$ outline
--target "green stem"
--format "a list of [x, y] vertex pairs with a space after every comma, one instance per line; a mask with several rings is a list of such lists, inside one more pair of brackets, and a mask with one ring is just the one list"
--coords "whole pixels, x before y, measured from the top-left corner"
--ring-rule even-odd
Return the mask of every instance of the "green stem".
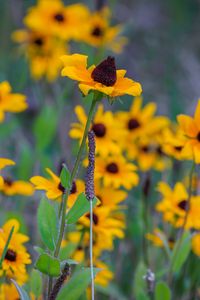
[[[79, 165], [81, 161], [82, 156], [86, 142], [87, 136], [93, 116], [95, 110], [96, 104], [101, 98], [102, 97], [100, 93], [95, 93], [94, 96], [90, 109], [83, 136], [76, 160], [72, 171], [70, 179], [70, 188], [76, 175], [78, 170]], [[67, 205], [67, 201], [70, 193], [70, 189], [69, 187], [65, 194], [63, 193], [61, 210], [61, 214], [60, 227], [58, 239], [56, 246], [55, 252], [54, 253], [54, 257], [58, 257], [65, 229], [65, 221]]]
[[195, 167], [195, 162], [193, 161], [189, 177], [189, 182], [188, 199], [188, 204], [186, 213], [184, 219], [183, 224], [180, 231], [180, 238], [179, 238], [175, 253], [174, 254], [171, 260], [169, 271], [168, 279], [169, 283], [171, 282], [172, 278], [172, 274], [173, 266], [180, 249], [181, 245], [183, 241], [183, 239], [185, 227], [187, 223], [188, 218], [191, 204], [192, 192], [192, 184], [193, 174]]

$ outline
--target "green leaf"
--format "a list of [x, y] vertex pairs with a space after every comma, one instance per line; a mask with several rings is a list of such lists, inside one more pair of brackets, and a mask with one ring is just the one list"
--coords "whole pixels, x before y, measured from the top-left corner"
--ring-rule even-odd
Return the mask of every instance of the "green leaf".
[[155, 300], [170, 300], [171, 298], [171, 292], [168, 286], [165, 282], [161, 281], [157, 283], [155, 289]]
[[60, 176], [61, 183], [64, 188], [70, 188], [70, 179], [71, 175], [66, 165], [64, 164], [63, 164]]
[[38, 150], [41, 151], [47, 147], [52, 141], [54, 137], [56, 132], [57, 122], [57, 115], [55, 112], [55, 107], [51, 106], [44, 106], [44, 108], [36, 119], [33, 129], [34, 134], [36, 139], [36, 145]]
[[105, 286], [95, 285], [95, 290], [104, 294], [104, 295], [111, 296], [113, 299], [118, 300], [128, 300], [122, 293], [119, 289], [120, 288], [116, 285], [111, 283], [107, 286]]
[[41, 238], [44, 243], [49, 249], [49, 250], [53, 251], [55, 248], [57, 237], [58, 230], [57, 229], [57, 216], [54, 208], [49, 202], [47, 199], [43, 198], [40, 203], [37, 216], [39, 230], [41, 237]]
[[[84, 193], [80, 193], [78, 197], [74, 204], [69, 211], [66, 217], [67, 224], [72, 224], [77, 222], [79, 218], [85, 214], [85, 213], [89, 212], [90, 208], [90, 204], [86, 197]], [[97, 203], [98, 199], [96, 197], [93, 201], [93, 208]]]
[[46, 251], [45, 250], [38, 246], [35, 246], [33, 247], [36, 252], [41, 255], [42, 254]]
[[66, 258], [71, 257], [71, 256], [77, 248], [77, 243], [70, 243], [69, 241], [65, 247], [61, 248], [60, 252], [59, 257], [61, 260], [65, 260]]
[[39, 271], [52, 277], [56, 277], [60, 275], [61, 270], [60, 265], [60, 263], [58, 259], [54, 258], [47, 254], [44, 254], [40, 255], [37, 261], [35, 266]]
[[5, 257], [7, 250], [9, 246], [10, 240], [11, 240], [14, 229], [14, 226], [13, 226], [10, 231], [9, 235], [4, 248], [3, 251], [0, 261], [0, 268], [1, 270], [2, 263]]
[[[85, 268], [75, 272], [71, 279], [66, 283], [60, 291], [57, 297], [57, 300], [69, 299], [72, 300], [79, 300], [79, 299], [81, 296], [83, 294], [90, 283], [91, 279], [90, 269], [89, 268]], [[97, 273], [97, 269], [94, 269], [94, 273], [96, 274]]]
[[37, 299], [42, 293], [42, 281], [40, 273], [36, 270], [33, 269], [31, 273], [30, 281], [30, 285], [32, 293], [34, 294]]
[[[172, 270], [174, 273], [179, 272], [181, 268], [185, 262], [191, 250], [191, 235], [189, 232], [185, 232], [183, 235], [182, 241], [179, 247], [179, 240], [177, 241], [173, 250], [172, 257]], [[178, 249], [178, 253], [177, 251]]]
[[133, 290], [133, 295], [136, 299], [137, 300], [148, 300], [149, 298], [146, 292], [147, 288], [146, 287], [146, 283], [144, 279], [144, 277], [147, 271], [147, 268], [141, 260], [137, 266], [135, 273], [134, 279]]
[[20, 296], [20, 300], [30, 300], [30, 299], [26, 291], [20, 286], [19, 286], [15, 280], [11, 279], [11, 281], [15, 286]]

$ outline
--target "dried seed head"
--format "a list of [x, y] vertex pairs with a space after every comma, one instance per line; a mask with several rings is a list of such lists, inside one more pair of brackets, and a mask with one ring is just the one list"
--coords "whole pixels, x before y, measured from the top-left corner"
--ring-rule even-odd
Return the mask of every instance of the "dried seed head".
[[148, 268], [146, 275], [143, 276], [143, 279], [145, 279], [147, 286], [147, 288], [149, 292], [153, 292], [154, 291], [155, 279], [155, 274], [149, 269]]
[[86, 179], [85, 192], [86, 196], [89, 201], [94, 199], [95, 195], [94, 186], [94, 178], [95, 160], [95, 135], [93, 131], [89, 131], [88, 134], [88, 148], [89, 146], [88, 161], [89, 161], [86, 174]]

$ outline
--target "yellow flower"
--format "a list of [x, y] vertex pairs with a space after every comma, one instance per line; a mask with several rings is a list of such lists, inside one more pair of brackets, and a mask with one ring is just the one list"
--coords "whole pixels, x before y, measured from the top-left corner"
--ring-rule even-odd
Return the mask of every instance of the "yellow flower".
[[[46, 172], [50, 175], [50, 179], [46, 179], [45, 177], [39, 176], [33, 176], [30, 180], [33, 185], [34, 185], [36, 190], [42, 190], [46, 191], [46, 195], [48, 199], [60, 201], [61, 198], [64, 191], [64, 188], [61, 183], [59, 176], [58, 176], [52, 171], [48, 168], [46, 168]], [[84, 182], [81, 180], [77, 179], [77, 180], [73, 182], [72, 186], [68, 200], [68, 206], [71, 207], [79, 194], [84, 191]]]
[[9, 196], [18, 195], [30, 196], [33, 195], [34, 191], [33, 185], [25, 181], [20, 180], [14, 181], [9, 177], [3, 177], [3, 183], [1, 187], [0, 185], [0, 192], [1, 190], [4, 194]]
[[180, 130], [180, 128], [175, 127], [173, 128], [166, 128], [163, 132], [163, 150], [166, 154], [175, 158], [178, 160], [181, 160], [190, 159], [192, 155], [192, 153], [189, 153], [189, 156], [184, 150], [184, 146], [187, 139], [184, 134], [182, 130]]
[[4, 121], [5, 115], [6, 112], [17, 113], [24, 111], [28, 106], [26, 100], [26, 96], [16, 93], [11, 93], [12, 90], [10, 84], [6, 81], [4, 81], [0, 83], [0, 123]]
[[67, 52], [68, 48], [65, 42], [57, 38], [54, 38], [50, 36], [44, 35], [40, 33], [27, 30], [19, 30], [14, 32], [12, 36], [14, 41], [21, 44], [21, 48], [22, 52], [26, 54], [27, 59], [30, 65], [30, 69], [32, 77], [37, 80], [43, 77], [46, 77], [48, 81], [53, 81], [57, 78], [61, 68], [62, 64], [61, 60], [59, 58]]
[[82, 4], [74, 4], [66, 6], [59, 0], [50, 1], [48, 0], [39, 0], [37, 5], [29, 9], [28, 13], [24, 19], [25, 24], [29, 29], [40, 32], [44, 34], [53, 35], [60, 38], [65, 39], [77, 38], [83, 33], [82, 29], [85, 25], [84, 24], [88, 21], [89, 12], [86, 6]]
[[30, 180], [33, 185], [34, 185], [36, 190], [42, 190], [46, 191], [46, 195], [48, 199], [55, 200], [60, 200], [61, 195], [62, 196], [64, 189], [62, 185], [61, 184], [60, 178], [52, 171], [48, 168], [45, 168], [46, 172], [50, 175], [51, 179], [47, 179], [41, 176], [33, 176]]
[[200, 99], [199, 99], [194, 116], [193, 118], [189, 116], [185, 115], [179, 115], [177, 118], [180, 128], [184, 133], [186, 137], [186, 141], [182, 152], [191, 157], [191, 159], [194, 159], [197, 164], [200, 163]]
[[109, 283], [114, 277], [114, 276], [113, 272], [110, 271], [108, 266], [103, 262], [99, 260], [96, 260], [95, 263], [95, 267], [100, 269], [100, 270], [95, 277], [95, 283], [100, 285], [106, 287]]
[[7, 284], [5, 283], [0, 286], [0, 300], [18, 300], [20, 296], [15, 286], [13, 285], [15, 284]]
[[[163, 151], [163, 144], [162, 133], [161, 135], [157, 134], [155, 134], [153, 138], [149, 136], [150, 137], [144, 136], [139, 139], [138, 139], [133, 143], [129, 145], [128, 152], [128, 157], [137, 161], [138, 166], [141, 171], [145, 172], [151, 169], [154, 169], [158, 171], [162, 171], [170, 167], [171, 166], [169, 158], [167, 157]], [[132, 147], [129, 146], [132, 145]]]
[[[160, 182], [157, 189], [161, 193], [163, 197], [161, 201], [156, 205], [156, 210], [163, 213], [163, 219], [176, 227], [180, 227], [183, 226], [186, 212], [188, 208], [188, 194], [184, 185], [180, 182], [176, 183], [173, 189], [166, 183]], [[185, 225], [185, 229], [200, 229], [200, 220], [199, 216], [200, 212], [200, 196], [191, 196], [190, 204], [190, 208], [188, 214], [187, 221]]]
[[[102, 156], [106, 156], [111, 153], [114, 154], [120, 154], [121, 150], [117, 142], [123, 135], [123, 131], [120, 127], [120, 123], [116, 122], [111, 111], [104, 111], [103, 105], [99, 105], [96, 113], [93, 120], [91, 127], [95, 134], [96, 149], [96, 153], [100, 154]], [[69, 133], [70, 137], [77, 139], [81, 142], [83, 134], [87, 119], [84, 109], [80, 106], [76, 106], [75, 112], [80, 123], [72, 123], [70, 132]]]
[[[111, 215], [111, 210], [107, 208], [103, 207], [98, 207], [94, 209], [93, 216], [93, 223], [94, 241], [94, 246], [97, 250], [93, 249], [95, 254], [100, 252], [103, 250], [112, 250], [113, 248], [113, 239], [117, 237], [118, 238], [123, 238], [124, 236], [124, 230], [125, 226], [124, 221], [116, 219]], [[79, 219], [79, 224], [80, 224], [84, 227], [89, 229], [90, 225], [90, 215], [89, 213]]]
[[15, 162], [9, 159], [5, 158], [0, 158], [0, 189], [2, 189], [4, 182], [3, 177], [1, 175], [1, 170], [7, 166], [11, 165], [15, 165]]
[[168, 238], [167, 240], [166, 236], [163, 231], [162, 232], [159, 228], [155, 228], [153, 231], [153, 233], [148, 233], [145, 235], [147, 239], [151, 241], [152, 242], [154, 246], [159, 247], [163, 247], [164, 245], [162, 238], [163, 236], [167, 241], [168, 243], [170, 248], [173, 248], [174, 244], [174, 239], [172, 238]]
[[137, 138], [143, 138], [144, 136], [151, 137], [158, 133], [162, 130], [168, 126], [169, 122], [168, 118], [161, 116], [155, 116], [156, 108], [156, 104], [152, 102], [142, 107], [142, 97], [135, 97], [130, 108], [129, 112], [116, 112], [116, 118], [122, 125], [125, 132], [124, 137], [122, 142], [124, 145], [124, 149], [126, 150], [129, 157], [132, 158], [132, 147], [134, 147], [136, 137]]
[[136, 96], [140, 95], [142, 91], [141, 85], [139, 83], [132, 80], [128, 78], [124, 77], [126, 72], [125, 70], [116, 70], [114, 57], [109, 57], [102, 62], [97, 66], [92, 65], [91, 67], [87, 69], [87, 61], [88, 57], [86, 55], [74, 54], [72, 55], [66, 55], [60, 58], [63, 61], [64, 67], [62, 71], [62, 76], [66, 76], [70, 78], [79, 82], [79, 87], [83, 94], [86, 95], [92, 90], [95, 90], [107, 95], [112, 98], [124, 95], [125, 94]]
[[129, 190], [133, 187], [137, 185], [139, 181], [139, 178], [135, 171], [137, 169], [135, 165], [126, 161], [126, 159], [121, 155], [116, 155], [114, 156], [109, 156], [104, 158], [100, 157], [97, 157], [96, 160], [95, 175], [96, 179], [102, 179], [104, 185], [107, 187], [120, 188], [118, 187], [122, 186]]
[[84, 29], [85, 29], [85, 31], [79, 39], [83, 41], [94, 47], [104, 47], [108, 48], [117, 53], [120, 53], [127, 42], [127, 38], [120, 36], [121, 33], [123, 29], [122, 25], [110, 26], [110, 23], [111, 13], [108, 7], [104, 7], [104, 8], [91, 14]]
[[100, 201], [100, 206], [112, 208], [113, 209], [118, 207], [117, 205], [126, 199], [128, 194], [124, 191], [123, 190], [115, 189], [109, 186], [110, 187], [106, 187], [102, 185], [100, 180], [96, 180], [95, 183], [95, 192], [96, 196]]
[[0, 172], [1, 170], [2, 169], [7, 166], [11, 165], [15, 165], [15, 162], [10, 159], [6, 158], [0, 158]]
[[192, 238], [192, 251], [198, 256], [200, 256], [200, 233], [196, 233]]
[[[5, 274], [7, 277], [16, 279], [20, 284], [20, 281], [26, 279], [26, 265], [31, 263], [31, 261], [30, 256], [26, 250], [25, 246], [23, 244], [29, 240], [28, 236], [27, 236], [23, 234], [19, 233], [19, 228], [20, 226], [18, 221], [14, 219], [10, 219], [12, 220], [7, 221], [0, 230], [0, 255], [1, 257], [3, 251], [12, 227], [14, 227], [13, 235], [12, 236], [4, 259], [2, 263], [2, 270]], [[0, 275], [3, 275], [2, 271]]]

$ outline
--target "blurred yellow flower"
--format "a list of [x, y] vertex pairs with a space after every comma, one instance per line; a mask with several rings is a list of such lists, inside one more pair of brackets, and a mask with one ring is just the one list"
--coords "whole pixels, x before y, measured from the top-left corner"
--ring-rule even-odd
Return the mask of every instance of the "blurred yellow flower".
[[196, 255], [200, 257], [200, 234], [199, 232], [195, 234], [192, 238], [192, 250]]
[[26, 269], [26, 265], [31, 263], [30, 255], [28, 253], [24, 245], [24, 243], [28, 241], [29, 237], [23, 234], [19, 233], [19, 229], [20, 225], [18, 221], [15, 219], [11, 219], [5, 223], [0, 230], [0, 257], [2, 254], [12, 227], [14, 227], [13, 235], [12, 236], [4, 259], [2, 263], [2, 270], [0, 274], [1, 276], [5, 273], [7, 277], [16, 279], [19, 283], [27, 277]]
[[68, 50], [68, 48], [65, 42], [59, 39], [36, 32], [31, 31], [27, 30], [18, 30], [13, 33], [12, 37], [14, 41], [21, 44], [21, 51], [25, 53], [28, 61], [30, 65], [30, 71], [33, 78], [37, 80], [43, 77], [46, 77], [48, 81], [53, 81], [57, 78], [61, 68], [62, 64], [61, 59], [60, 61], [60, 56], [64, 55]]
[[180, 128], [184, 133], [186, 138], [186, 142], [182, 151], [187, 154], [185, 155], [191, 156], [191, 159], [194, 159], [195, 163], [200, 163], [200, 99], [199, 99], [194, 116], [193, 118], [189, 116], [185, 115], [179, 115], [177, 118]]
[[9, 196], [18, 195], [30, 196], [33, 195], [34, 191], [33, 185], [28, 182], [20, 180], [13, 180], [9, 177], [3, 177], [3, 183], [1, 187], [0, 185], [0, 192], [1, 190], [4, 194]]
[[114, 276], [113, 272], [110, 271], [108, 266], [103, 262], [98, 259], [98, 260], [95, 261], [95, 267], [100, 269], [100, 270], [95, 277], [95, 283], [100, 285], [106, 287], [114, 277]]
[[[90, 129], [94, 131], [95, 135], [96, 148], [96, 152], [102, 156], [106, 156], [111, 153], [112, 154], [120, 154], [121, 150], [118, 144], [118, 140], [122, 137], [124, 132], [120, 126], [120, 122], [115, 122], [112, 111], [104, 111], [103, 105], [99, 105], [96, 113], [93, 119], [93, 122]], [[75, 112], [80, 123], [72, 123], [70, 132], [69, 133], [70, 137], [77, 139], [81, 142], [83, 135], [87, 119], [87, 116], [82, 106], [75, 106]]]
[[173, 248], [174, 244], [174, 242], [175, 242], [173, 238], [168, 238], [168, 240], [164, 232], [159, 229], [160, 228], [155, 228], [153, 231], [153, 233], [148, 233], [145, 235], [147, 239], [151, 241], [152, 242], [154, 246], [159, 247], [163, 247], [164, 245], [164, 241], [163, 243], [162, 237], [165, 238], [165, 239], [168, 243], [170, 248]]
[[3, 283], [0, 287], [0, 300], [14, 300], [21, 299], [19, 298], [20, 296], [15, 286], [13, 285], [15, 284], [9, 284]]
[[136, 138], [140, 138], [142, 139], [146, 136], [152, 138], [158, 133], [169, 125], [169, 119], [164, 116], [155, 116], [156, 108], [156, 104], [152, 102], [142, 107], [142, 97], [135, 97], [130, 108], [128, 112], [123, 112], [121, 111], [116, 113], [116, 118], [122, 125], [125, 132], [122, 142], [124, 144], [124, 148], [127, 152], [129, 158], [133, 158], [133, 152], [132, 147], [134, 147]]
[[91, 90], [95, 90], [107, 95], [112, 98], [124, 95], [125, 94], [136, 96], [141, 95], [142, 89], [140, 83], [134, 81], [130, 79], [125, 77], [126, 71], [124, 70], [116, 70], [115, 61], [114, 57], [109, 57], [103, 61], [97, 66], [93, 65], [87, 69], [87, 61], [88, 57], [86, 55], [75, 54], [71, 55], [66, 55], [61, 57], [64, 67], [61, 74], [79, 82], [79, 87], [81, 91], [86, 96]]
[[2, 169], [7, 166], [11, 165], [15, 165], [15, 162], [13, 160], [6, 158], [0, 158], [0, 172], [1, 170]]
[[[185, 216], [188, 209], [188, 194], [186, 189], [182, 182], [177, 182], [173, 189], [165, 182], [160, 182], [157, 189], [162, 195], [163, 197], [160, 202], [158, 202], [155, 209], [163, 214], [163, 219], [178, 228], [183, 226], [185, 220]], [[200, 196], [191, 196], [190, 202], [190, 206], [188, 214], [187, 221], [185, 225], [185, 229], [200, 229], [200, 217], [199, 219], [200, 211]]]
[[95, 178], [98, 179], [102, 179], [103, 184], [107, 187], [119, 188], [121, 186], [129, 190], [133, 187], [137, 185], [139, 181], [139, 177], [136, 172], [137, 168], [134, 164], [127, 162], [125, 158], [121, 155], [112, 155], [114, 156], [109, 156], [104, 158], [100, 157], [96, 157]]
[[127, 42], [127, 38], [120, 36], [120, 35], [123, 29], [123, 26], [119, 25], [114, 26], [110, 26], [111, 13], [108, 7], [104, 7], [102, 10], [94, 12], [89, 16], [88, 20], [84, 29], [84, 33], [80, 36], [80, 40], [84, 41], [85, 42], [94, 47], [101, 48], [108, 48], [112, 50], [113, 52], [120, 53], [123, 49], [124, 46]]
[[26, 96], [21, 94], [11, 92], [12, 90], [10, 84], [6, 81], [4, 81], [0, 83], [0, 123], [4, 121], [5, 117], [5, 113], [9, 112], [14, 113], [18, 113], [23, 111], [27, 109], [28, 106], [26, 100]]
[[79, 3], [65, 6], [62, 1], [58, 0], [51, 1], [47, 0], [39, 0], [36, 6], [31, 7], [28, 12], [24, 19], [25, 25], [31, 30], [40, 32], [44, 34], [52, 35], [60, 38], [66, 40], [73, 38], [76, 39], [82, 34], [83, 30], [82, 30], [87, 22], [89, 14], [88, 8], [83, 4]]

